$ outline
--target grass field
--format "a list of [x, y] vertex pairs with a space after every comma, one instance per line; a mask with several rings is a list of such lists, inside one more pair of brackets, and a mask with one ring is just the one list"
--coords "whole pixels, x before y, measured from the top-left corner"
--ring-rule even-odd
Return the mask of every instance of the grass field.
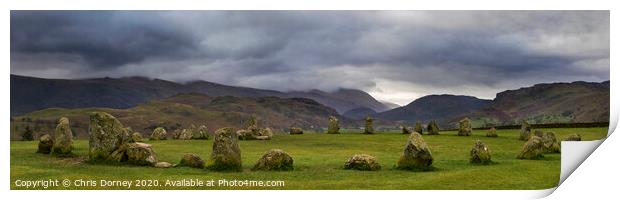
[[[394, 169], [395, 164], [402, 152], [408, 136], [398, 133], [379, 133], [372, 135], [349, 133], [335, 135], [307, 133], [303, 135], [277, 135], [268, 141], [240, 141], [244, 172], [217, 172], [200, 169], [178, 167], [165, 169], [124, 165], [87, 164], [88, 140], [78, 140], [74, 143], [76, 158], [56, 158], [48, 155], [36, 154], [37, 142], [12, 141], [10, 155], [11, 189], [26, 189], [15, 185], [17, 180], [27, 180], [68, 179], [72, 181], [79, 179], [96, 181], [103, 180], [158, 180], [159, 186], [147, 187], [133, 187], [129, 189], [543, 189], [557, 186], [560, 174], [560, 154], [546, 154], [543, 160], [521, 160], [515, 159], [524, 142], [518, 140], [518, 130], [498, 130], [499, 138], [485, 138], [486, 131], [475, 131], [472, 137], [458, 137], [455, 132], [441, 132], [442, 135], [431, 136], [427, 135], [423, 136], [430, 147], [435, 160], [433, 165], [437, 170], [428, 172], [413, 172]], [[168, 140], [166, 141], [146, 141], [152, 144], [160, 160], [174, 163], [178, 162], [184, 153], [196, 153], [206, 160], [211, 152], [212, 140]], [[295, 170], [286, 172], [254, 172], [249, 170], [260, 156], [270, 148], [279, 148], [289, 153], [294, 159]], [[376, 156], [383, 168], [379, 171], [355, 171], [342, 169], [344, 162], [353, 154], [366, 153]], [[489, 145], [493, 160], [498, 163], [486, 166], [469, 164], [469, 152], [477, 138]], [[606, 137], [607, 128], [566, 128], [564, 129], [543, 129], [557, 132], [559, 140], [572, 133], [578, 133], [582, 135], [583, 140], [596, 140]], [[216, 186], [220, 179], [233, 180], [284, 181], [285, 185], [280, 187], [232, 187]], [[215, 180], [216, 187], [175, 187], [165, 186], [166, 180], [176, 181], [183, 179]], [[51, 187], [47, 189], [128, 189], [122, 186], [104, 187], [99, 185], [92, 187]]]

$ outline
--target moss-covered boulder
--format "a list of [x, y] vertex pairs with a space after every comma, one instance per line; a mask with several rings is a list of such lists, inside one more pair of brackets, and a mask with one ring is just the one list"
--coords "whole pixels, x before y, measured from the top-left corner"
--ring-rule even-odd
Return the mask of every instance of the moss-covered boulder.
[[469, 136], [472, 134], [472, 130], [471, 121], [467, 118], [465, 118], [459, 121], [459, 123], [458, 136]]
[[142, 134], [138, 132], [133, 132], [131, 135], [130, 143], [131, 142], [142, 142], [143, 140]]
[[563, 141], [581, 141], [582, 139], [580, 135], [578, 134], [572, 134], [570, 135], [568, 135], [565, 139], [564, 137]]
[[544, 153], [560, 153], [561, 149], [560, 145], [560, 141], [557, 138], [554, 132], [547, 132], [543, 134], [543, 137], [541, 137], [543, 145], [544, 151]]
[[184, 129], [180, 130], [179, 135], [178, 133], [177, 139], [182, 140], [188, 140], [192, 139], [193, 135], [193, 129], [189, 128], [190, 129]]
[[339, 133], [340, 128], [338, 119], [334, 116], [329, 116], [329, 120], [328, 125], [327, 134], [339, 134], [340, 132]]
[[418, 120], [415, 124], [415, 126], [414, 131], [420, 134], [423, 134], [423, 129], [422, 125]]
[[154, 166], [158, 161], [157, 157], [150, 144], [148, 144], [136, 142], [137, 143], [131, 143], [127, 144], [126, 152], [126, 162], [132, 164], [137, 165], [150, 166]]
[[523, 120], [521, 124], [520, 134], [519, 136], [519, 140], [526, 141], [530, 138], [531, 132], [531, 126], [527, 121]]
[[486, 137], [498, 137], [497, 132], [495, 127], [491, 127], [488, 131], [486, 135]]
[[404, 125], [402, 126], [401, 127], [401, 133], [404, 134], [410, 134], [412, 133], [410, 128]]
[[521, 151], [516, 158], [521, 159], [540, 159], [544, 157], [543, 155], [544, 149], [543, 143], [541, 138], [537, 136], [531, 136], [529, 140], [524, 144]]
[[427, 131], [429, 135], [439, 135], [439, 129], [437, 124], [435, 120], [432, 120], [428, 123], [427, 127]]
[[477, 140], [474, 145], [470, 152], [470, 162], [474, 164], [480, 164], [487, 165], [491, 163], [492, 163], [491, 158], [491, 154], [489, 150], [488, 146], [481, 141]]
[[252, 169], [254, 171], [260, 170], [269, 171], [288, 171], [294, 169], [293, 165], [294, 161], [292, 157], [287, 153], [279, 149], [271, 149], [262, 156], [256, 163]]
[[195, 168], [204, 168], [205, 164], [205, 162], [202, 158], [195, 154], [189, 153], [184, 155], [177, 166], [185, 166]]
[[219, 129], [215, 132], [213, 145], [212, 148], [212, 152], [205, 168], [218, 171], [239, 171], [242, 169], [241, 160], [241, 151], [238, 142], [238, 138], [233, 128], [227, 127]]
[[207, 126], [203, 125], [201, 125], [201, 126], [194, 130], [193, 134], [192, 139], [201, 140], [205, 140], [209, 139], [209, 135]]
[[47, 154], [51, 153], [53, 145], [54, 142], [49, 134], [45, 134], [39, 137], [38, 149], [37, 153]]
[[403, 153], [398, 161], [397, 166], [398, 169], [417, 170], [430, 170], [433, 160], [433, 158], [430, 150], [426, 143], [422, 137], [422, 135], [416, 132], [410, 133], [410, 135], [403, 151]]
[[291, 127], [289, 130], [289, 134], [293, 135], [302, 134], [303, 134], [303, 130], [301, 128], [297, 127]]
[[154, 129], [151, 135], [150, 140], [166, 140], [167, 138], [167, 134], [166, 130], [162, 127], [158, 127]]
[[73, 148], [72, 143], [73, 145], [73, 136], [69, 123], [69, 119], [65, 117], [61, 117], [58, 121], [58, 124], [55, 129], [53, 138], [54, 140], [52, 150], [52, 154], [60, 156], [70, 155]]
[[107, 160], [111, 153], [118, 149], [123, 145], [129, 141], [129, 136], [120, 121], [108, 113], [102, 112], [94, 112], [90, 114], [89, 131], [89, 156], [90, 160]]
[[369, 117], [366, 117], [365, 122], [364, 134], [374, 134], [373, 121], [373, 119]]
[[353, 156], [346, 161], [344, 165], [344, 169], [350, 169], [366, 171], [376, 171], [381, 169], [381, 167], [376, 158], [370, 155], [364, 154], [358, 154]]

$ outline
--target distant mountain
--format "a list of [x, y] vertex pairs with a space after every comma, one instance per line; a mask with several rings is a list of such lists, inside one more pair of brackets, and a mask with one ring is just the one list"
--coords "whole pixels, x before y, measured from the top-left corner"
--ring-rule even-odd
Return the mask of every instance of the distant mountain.
[[376, 112], [380, 112], [384, 111], [389, 110], [389, 107], [380, 102], [367, 93], [360, 90], [346, 89], [339, 89], [333, 92], [326, 92], [318, 90], [304, 91], [297, 91], [289, 92], [288, 95], [290, 97], [300, 97], [312, 99], [322, 104], [327, 105], [336, 109], [340, 113], [344, 113], [352, 109], [363, 107], [371, 109]]
[[478, 110], [490, 104], [490, 100], [479, 99], [475, 97], [468, 96], [446, 95], [428, 95], [415, 100], [407, 105], [374, 115], [375, 117], [387, 120], [411, 122], [421, 121], [425, 123], [431, 120], [437, 120], [440, 125], [445, 123], [448, 119]]
[[263, 97], [272, 96], [284, 98], [308, 98], [335, 109], [341, 114], [351, 109], [361, 107], [367, 107], [377, 111], [385, 111], [389, 108], [361, 90], [342, 89], [332, 92], [326, 92], [318, 90], [290, 92], [285, 92], [224, 85], [205, 81], [195, 81], [183, 84], [164, 80], [141, 77], [115, 78], [105, 78], [70, 80], [60, 79], [47, 79], [15, 75], [11, 75], [11, 117], [46, 108], [81, 108], [96, 107], [119, 108], [129, 108], [148, 101], [165, 98], [181, 93], [200, 93], [215, 97], [220, 96], [253, 97]]
[[605, 122], [609, 121], [610, 107], [610, 82], [606, 81], [600, 83], [579, 81], [570, 83], [556, 83], [538, 84], [531, 87], [526, 87], [515, 90], [509, 90], [498, 93], [492, 103], [486, 108], [470, 114], [471, 118], [480, 125], [489, 124], [516, 124], [523, 119], [533, 123], [561, 123], [584, 122]]
[[73, 129], [79, 137], [86, 137], [90, 112], [97, 111], [107, 112], [115, 116], [126, 126], [130, 126], [134, 130], [147, 135], [151, 133], [154, 128], [159, 126], [164, 127], [169, 131], [188, 127], [190, 124], [205, 125], [212, 131], [226, 126], [242, 128], [246, 120], [253, 115], [257, 116], [260, 126], [269, 127], [277, 131], [285, 131], [291, 126], [298, 126], [307, 130], [312, 129], [318, 130], [327, 126], [328, 116], [333, 115], [339, 118], [343, 127], [350, 126], [355, 122], [339, 115], [334, 109], [320, 104], [313, 100], [302, 98], [256, 97], [237, 97], [229, 96], [213, 97], [196, 93], [180, 94], [164, 99], [151, 101], [131, 108], [123, 109], [99, 108], [83, 108], [71, 109], [51, 108], [33, 112], [12, 118], [11, 125], [12, 138], [18, 138], [21, 129], [28, 125], [38, 133], [52, 132], [57, 120], [61, 115], [69, 118]]
[[365, 117], [375, 115], [377, 112], [369, 108], [363, 107], [357, 107], [359, 108], [352, 109], [344, 113], [343, 115], [351, 119], [364, 119]]
[[393, 103], [385, 101], [380, 101], [381, 103], [387, 106], [390, 110], [396, 108], [401, 107], [400, 105]]

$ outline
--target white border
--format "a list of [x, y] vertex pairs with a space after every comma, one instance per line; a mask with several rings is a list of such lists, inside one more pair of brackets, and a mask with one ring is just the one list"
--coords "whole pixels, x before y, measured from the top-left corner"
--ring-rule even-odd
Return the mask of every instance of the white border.
[[[233, 9], [237, 10], [254, 9], [314, 10], [319, 9], [344, 10], [362, 10], [375, 9], [398, 10], [484, 10], [488, 9], [511, 10], [531, 9], [536, 10], [611, 10], [611, 35], [617, 32], [617, 18], [614, 14], [616, 9], [612, 1], [594, 0], [585, 1], [567, 0], [509, 0], [475, 0], [459, 1], [437, 0], [431, 1], [409, 0], [389, 0], [375, 1], [353, 0], [322, 0], [304, 1], [282, 0], [236, 0], [218, 1], [210, 0], [194, 1], [186, 0], [164, 1], [160, 0], [144, 1], [113, 0], [94, 2], [74, 0], [40, 1], [23, 0], [21, 1], [4, 1], [0, 3], [5, 9], [0, 20], [4, 29], [0, 38], [4, 41], [1, 57], [6, 66], [2, 68], [4, 77], [0, 82], [3, 94], [10, 94], [9, 80], [10, 66], [9, 54], [10, 50], [9, 24], [10, 20], [9, 9], [80, 9], [171, 10], [194, 10]], [[186, 198], [223, 198], [238, 197], [242, 198], [297, 199], [315, 199], [319, 197], [342, 198], [371, 199], [394, 198], [430, 198], [434, 199], [453, 198], [506, 199], [539, 198], [551, 193], [553, 189], [534, 191], [368, 191], [278, 191], [277, 195], [270, 191], [113, 191], [87, 191], [86, 195], [81, 191], [9, 191], [8, 199], [28, 197], [41, 198], [57, 197], [67, 199], [108, 199], [117, 197], [126, 198], [155, 198], [159, 199]], [[580, 195], [584, 197], [613, 197], [616, 180], [620, 180], [617, 173], [618, 165], [617, 156], [619, 141], [611, 136], [607, 141], [568, 178], [551, 197], [560, 199], [573, 198]], [[3, 171], [0, 183], [0, 191], [7, 192], [9, 188], [10, 170], [9, 134], [5, 133], [6, 138], [0, 141], [2, 152], [0, 159]], [[618, 98], [614, 88], [619, 88], [615, 81], [611, 81], [611, 115], [610, 133], [615, 129], [618, 119]], [[4, 114], [0, 118], [3, 130], [9, 130], [9, 98], [2, 98], [2, 110]], [[614, 66], [616, 55], [612, 49], [618, 43], [612, 39], [611, 66]], [[611, 79], [617, 79], [618, 71], [611, 67]]]

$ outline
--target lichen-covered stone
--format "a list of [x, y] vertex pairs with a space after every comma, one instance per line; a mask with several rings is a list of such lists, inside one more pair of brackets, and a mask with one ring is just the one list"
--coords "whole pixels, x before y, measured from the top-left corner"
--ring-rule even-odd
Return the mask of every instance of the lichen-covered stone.
[[372, 124], [373, 120], [372, 118], [368, 117], [366, 117], [365, 121], [365, 125], [364, 134], [374, 134], [374, 129]]
[[201, 125], [201, 126], [194, 130], [193, 134], [192, 139], [205, 140], [209, 139], [209, 135], [207, 126], [203, 125]]
[[426, 143], [422, 137], [422, 135], [416, 132], [410, 133], [410, 135], [403, 151], [403, 153], [397, 163], [397, 168], [401, 169], [416, 170], [427, 170], [431, 169], [433, 158], [431, 152]]
[[544, 149], [544, 153], [560, 153], [561, 149], [560, 145], [560, 141], [556, 137], [554, 132], [547, 132], [543, 134], [543, 137], [541, 137]]
[[233, 128], [227, 127], [219, 129], [215, 132], [213, 146], [211, 155], [207, 163], [206, 168], [213, 170], [222, 171], [241, 171], [241, 153], [240, 148], [238, 142], [238, 137], [233, 130]]
[[521, 126], [519, 140], [527, 141], [529, 138], [531, 134], [531, 126], [527, 121], [523, 120]]
[[544, 146], [541, 138], [537, 136], [531, 136], [529, 140], [524, 144], [520, 153], [518, 154], [517, 158], [520, 159], [538, 159], [543, 158]]
[[154, 129], [151, 135], [150, 140], [166, 140], [167, 138], [167, 134], [166, 130], [162, 127], [158, 127]]
[[489, 149], [486, 144], [485, 144], [479, 140], [477, 140], [470, 152], [470, 162], [474, 164], [481, 164], [486, 165], [491, 163], [491, 155]]
[[263, 128], [265, 129], [259, 128], [248, 130], [250, 129], [242, 129], [237, 131], [236, 134], [240, 140], [270, 140], [273, 135], [273, 133], [270, 128]]
[[192, 139], [193, 135], [193, 130], [191, 129], [182, 129], [179, 133], [177, 137], [177, 139], [182, 140], [188, 140]]
[[580, 135], [578, 134], [572, 134], [568, 136], [562, 141], [580, 141], [582, 140]]
[[161, 168], [169, 168], [174, 167], [176, 166], [172, 164], [167, 162], [158, 162], [152, 167]]
[[418, 120], [415, 124], [415, 126], [414, 131], [420, 134], [423, 134], [423, 128], [420, 122]]
[[195, 168], [204, 168], [205, 164], [205, 161], [197, 155], [195, 154], [188, 153], [183, 156], [178, 165], [179, 166], [185, 166]]
[[370, 155], [364, 154], [358, 154], [353, 156], [346, 161], [344, 165], [344, 169], [352, 169], [366, 171], [376, 171], [381, 169], [381, 167], [376, 158]]
[[488, 131], [486, 135], [486, 137], [498, 137], [497, 132], [495, 127], [491, 127]]
[[340, 128], [338, 119], [334, 116], [329, 116], [329, 120], [328, 125], [327, 134], [337, 134], [341, 133], [339, 131]]
[[51, 152], [53, 145], [53, 141], [50, 135], [49, 134], [45, 134], [39, 137], [38, 149], [37, 153], [47, 154], [51, 153]]
[[137, 143], [131, 143], [127, 144], [126, 153], [127, 162], [131, 164], [138, 165], [152, 166], [156, 164], [158, 161], [157, 157], [150, 144], [148, 144], [136, 142]]
[[69, 123], [69, 119], [65, 117], [63, 117], [59, 119], [58, 124], [55, 129], [53, 138], [54, 140], [52, 150], [52, 154], [61, 156], [66, 155], [70, 155], [73, 147], [72, 148], [73, 140], [73, 136]]
[[471, 121], [467, 118], [465, 118], [461, 120], [460, 119], [459, 124], [458, 135], [461, 136], [469, 136], [472, 134], [472, 130]]
[[129, 141], [129, 136], [120, 121], [108, 113], [102, 112], [94, 112], [90, 114], [89, 133], [89, 156], [90, 160], [107, 160], [111, 153], [118, 149], [123, 145]]
[[435, 120], [431, 120], [427, 126], [427, 131], [429, 135], [439, 135], [439, 129], [437, 124]]
[[404, 125], [402, 126], [401, 127], [402, 134], [410, 134], [412, 133], [410, 128]]
[[294, 135], [299, 134], [303, 134], [303, 130], [301, 128], [297, 127], [291, 127], [289, 131], [289, 134]]
[[130, 142], [142, 142], [143, 140], [143, 139], [142, 135], [138, 132], [134, 132], [131, 134], [131, 138]]
[[293, 170], [293, 165], [294, 161], [292, 157], [287, 153], [279, 149], [271, 149], [262, 156], [257, 162], [252, 169], [254, 171], [258, 170], [271, 171], [286, 171]]

